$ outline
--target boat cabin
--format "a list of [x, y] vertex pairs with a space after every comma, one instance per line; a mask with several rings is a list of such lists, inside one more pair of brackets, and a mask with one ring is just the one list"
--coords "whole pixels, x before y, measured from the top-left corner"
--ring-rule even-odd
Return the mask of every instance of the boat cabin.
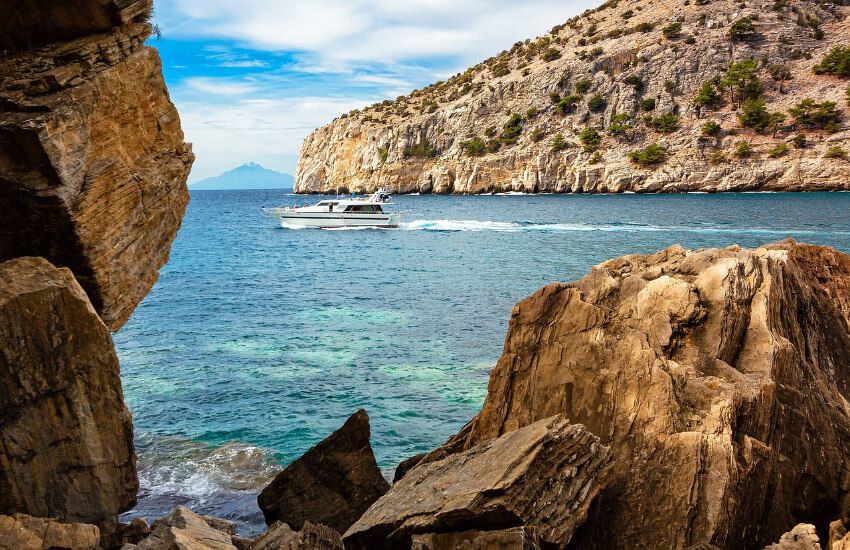
[[321, 208], [322, 211], [333, 212], [340, 212], [358, 214], [383, 213], [381, 205], [377, 204], [370, 204], [363, 201], [333, 200], [325, 200], [318, 203], [314, 206]]

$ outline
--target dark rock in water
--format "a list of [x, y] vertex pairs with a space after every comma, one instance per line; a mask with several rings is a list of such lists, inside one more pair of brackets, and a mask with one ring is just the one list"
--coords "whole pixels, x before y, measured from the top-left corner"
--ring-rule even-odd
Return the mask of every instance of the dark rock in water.
[[413, 456], [405, 460], [398, 464], [394, 474], [393, 483], [395, 483], [401, 479], [404, 475], [414, 467], [421, 462], [421, 461], [426, 455], [425, 453], [421, 453]]
[[182, 133], [179, 116], [168, 96], [157, 51], [144, 45], [151, 26], [134, 20], [150, 8], [151, 0], [22, 0], [0, 10], [0, 39], [17, 44], [25, 38], [49, 41], [48, 45], [0, 57], [0, 261], [25, 256], [42, 256], [57, 266], [70, 268], [107, 326], [114, 331], [122, 326], [156, 281], [159, 269], [167, 260], [189, 198], [186, 182], [194, 157]]
[[324, 525], [316, 525], [305, 520], [301, 531], [294, 531], [286, 524], [280, 521], [273, 524], [266, 533], [259, 537], [249, 546], [249, 550], [343, 550], [343, 544], [341, 536], [338, 532]]
[[150, 535], [135, 546], [130, 545], [125, 546], [124, 550], [172, 550], [176, 549], [207, 550], [235, 550], [236, 548], [232, 543], [230, 534], [213, 528], [199, 516], [190, 510], [182, 506], [178, 506], [171, 514], [154, 522]]
[[299, 531], [306, 521], [326, 525], [342, 533], [357, 520], [380, 496], [387, 492], [389, 485], [382, 475], [377, 465], [370, 443], [369, 419], [366, 411], [361, 409], [347, 420], [343, 426], [292, 463], [269, 484], [257, 498], [268, 525], [281, 520]]
[[469, 550], [540, 550], [539, 536], [536, 527], [518, 527], [499, 531], [480, 531], [476, 530], [436, 534], [432, 533], [412, 536], [411, 550], [454, 550], [458, 549]]
[[131, 416], [123, 400], [118, 361], [109, 331], [96, 313], [83, 290], [68, 269], [58, 269], [42, 258], [21, 258], [0, 264], [0, 459], [0, 513], [23, 513], [70, 522], [93, 523], [112, 522], [119, 513], [135, 506], [138, 483], [136, 475]]
[[652, 255], [634, 255], [606, 261], [575, 283], [549, 285], [517, 304], [513, 311], [503, 353], [489, 380], [488, 396], [479, 415], [434, 456], [439, 457], [474, 447], [489, 439], [559, 412], [584, 425], [612, 449], [612, 478], [573, 544], [578, 548], [685, 548], [702, 544], [723, 548], [765, 548], [798, 523], [815, 524], [823, 540], [828, 530], [828, 522], [846, 513], [850, 504], [850, 274], [850, 256], [827, 247], [802, 245], [789, 240], [749, 251], [735, 247], [689, 251], [676, 246]]
[[129, 524], [119, 523], [115, 530], [107, 535], [102, 536], [101, 541], [101, 546], [106, 550], [118, 550], [126, 544], [137, 544], [150, 534], [150, 530], [144, 519], [137, 517], [132, 520]]
[[75, 523], [60, 523], [53, 519], [37, 518], [22, 514], [16, 514], [12, 516], [0, 516], [0, 550], [94, 550], [99, 548], [100, 536], [99, 529], [94, 525]]
[[413, 534], [428, 533], [437, 534], [471, 530], [495, 530], [524, 525], [536, 527], [541, 539], [552, 546], [564, 547], [585, 518], [590, 504], [604, 485], [610, 450], [599, 443], [599, 439], [580, 425], [571, 424], [564, 416], [556, 416], [506, 434], [462, 453], [452, 455], [442, 460], [418, 465], [399, 481], [343, 535], [346, 549], [410, 548]]

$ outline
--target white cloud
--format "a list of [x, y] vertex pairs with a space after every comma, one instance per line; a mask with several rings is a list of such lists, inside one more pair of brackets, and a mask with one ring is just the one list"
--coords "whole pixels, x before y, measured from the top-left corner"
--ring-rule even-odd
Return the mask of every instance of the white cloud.
[[220, 96], [245, 96], [256, 91], [256, 87], [249, 84], [231, 79], [207, 77], [193, 77], [185, 79], [185, 84], [191, 89], [208, 94]]

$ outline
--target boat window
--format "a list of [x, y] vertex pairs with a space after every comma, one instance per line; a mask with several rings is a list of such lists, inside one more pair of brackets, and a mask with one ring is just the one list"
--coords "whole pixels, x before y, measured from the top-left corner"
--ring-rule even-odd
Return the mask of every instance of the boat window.
[[346, 212], [359, 213], [370, 213], [376, 211], [374, 205], [350, 205], [346, 210]]
[[331, 201], [322, 201], [318, 203], [317, 206], [326, 206], [332, 203], [329, 202]]

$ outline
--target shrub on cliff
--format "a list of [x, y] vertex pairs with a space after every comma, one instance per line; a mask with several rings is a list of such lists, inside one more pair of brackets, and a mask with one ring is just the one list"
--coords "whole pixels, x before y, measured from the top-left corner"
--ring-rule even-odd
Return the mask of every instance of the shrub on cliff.
[[513, 114], [509, 120], [504, 126], [504, 131], [501, 140], [505, 145], [511, 145], [516, 143], [522, 131], [522, 117], [517, 114]]
[[510, 73], [510, 69], [507, 61], [503, 60], [494, 65], [491, 69], [491, 72], [494, 77], [499, 77], [504, 76]]
[[488, 140], [487, 145], [487, 151], [491, 153], [498, 151], [501, 146], [501, 141], [497, 138], [493, 139]]
[[721, 127], [719, 123], [711, 119], [710, 119], [701, 127], [701, 133], [704, 135], [713, 137], [718, 135], [721, 131]]
[[737, 116], [741, 126], [750, 128], [758, 132], [764, 131], [768, 126], [770, 122], [770, 115], [767, 111], [765, 101], [761, 99], [748, 99], [743, 105], [742, 110]]
[[596, 113], [604, 111], [607, 105], [606, 101], [600, 94], [596, 94], [589, 100], [588, 105], [589, 110]]
[[709, 162], [713, 165], [718, 165], [724, 163], [728, 160], [725, 155], [722, 151], [716, 151], [709, 155]]
[[568, 144], [565, 139], [563, 135], [559, 133], [554, 137], [551, 148], [553, 152], [558, 152], [568, 147]]
[[470, 140], [466, 141], [460, 143], [460, 147], [465, 150], [466, 155], [470, 157], [475, 157], [482, 156], [485, 152], [486, 147], [484, 141], [480, 137], [476, 136]]
[[631, 85], [636, 91], [640, 92], [644, 87], [644, 83], [643, 79], [639, 76], [635, 75], [631, 75], [624, 79], [624, 83]]
[[680, 34], [683, 25], [679, 22], [674, 22], [663, 27], [662, 32], [664, 37], [670, 40], [677, 38]]
[[601, 137], [597, 130], [589, 127], [585, 127], [585, 129], [580, 133], [579, 137], [585, 147], [585, 151], [589, 152], [595, 150], [595, 147], [601, 142]]
[[545, 137], [546, 133], [543, 129], [539, 128], [535, 128], [537, 129], [533, 130], [530, 137], [533, 142], [539, 142]]
[[749, 158], [752, 154], [752, 150], [748, 141], [742, 139], [737, 145], [734, 155], [740, 158]]
[[565, 114], [573, 112], [581, 100], [581, 96], [574, 94], [564, 98], [560, 100], [556, 106], [556, 110], [558, 113]]
[[840, 145], [836, 145], [829, 148], [827, 152], [824, 154], [824, 158], [833, 159], [840, 159], [847, 160], [847, 154]]
[[806, 98], [788, 111], [791, 115], [795, 117], [798, 125], [807, 128], [815, 128], [824, 130], [830, 132], [838, 131], [839, 114], [835, 111], [836, 102], [826, 101], [817, 104], [812, 98]]
[[627, 138], [627, 139], [631, 137], [629, 131], [635, 127], [631, 122], [632, 118], [630, 114], [622, 113], [613, 117], [612, 121], [607, 130], [610, 135], [615, 136], [622, 136]]
[[755, 72], [758, 65], [756, 61], [748, 58], [737, 63], [730, 63], [727, 70], [726, 76], [723, 80], [723, 85], [729, 87], [732, 101], [735, 101], [735, 92], [737, 89], [739, 98], [744, 100], [749, 99], [754, 99], [760, 97], [762, 93], [762, 86]]
[[576, 94], [583, 94], [587, 93], [590, 89], [592, 85], [592, 81], [588, 79], [584, 79], [576, 83]]
[[676, 130], [679, 126], [679, 118], [676, 114], [669, 112], [651, 120], [650, 125], [657, 131], [663, 133], [670, 133]]
[[432, 146], [426, 138], [414, 145], [408, 148], [403, 150], [402, 154], [404, 158], [429, 158], [438, 156], [436, 148]]
[[739, 40], [754, 34], [756, 30], [754, 25], [749, 17], [742, 17], [731, 25], [728, 34], [733, 40]]
[[647, 33], [652, 31], [654, 29], [654, 25], [650, 23], [646, 22], [645, 22], [635, 25], [634, 30], [637, 32]]
[[562, 57], [561, 51], [558, 49], [553, 47], [549, 47], [541, 56], [544, 61], [549, 62], [554, 61]]
[[705, 81], [694, 98], [694, 103], [710, 110], [713, 110], [720, 106], [722, 99], [721, 94], [716, 89], [711, 81]]
[[648, 99], [641, 100], [639, 104], [641, 110], [649, 112], [654, 110], [656, 105], [656, 100], [653, 98], [646, 98]]
[[792, 142], [795, 147], [799, 149], [805, 148], [807, 144], [807, 140], [805, 134], [799, 133], [793, 138]]
[[629, 152], [629, 157], [634, 163], [644, 167], [658, 164], [664, 161], [666, 157], [666, 152], [658, 143], [652, 143], [642, 150]]
[[784, 142], [777, 145], [777, 146], [769, 151], [768, 156], [771, 158], [777, 158], [785, 155], [788, 151], [788, 146]]

